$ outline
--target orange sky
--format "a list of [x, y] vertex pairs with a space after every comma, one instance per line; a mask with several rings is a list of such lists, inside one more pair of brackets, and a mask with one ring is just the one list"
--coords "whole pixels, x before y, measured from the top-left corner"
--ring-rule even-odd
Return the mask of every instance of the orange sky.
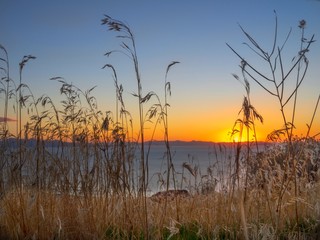
[[[170, 140], [177, 140], [190, 141], [194, 140], [199, 141], [227, 142], [232, 141], [238, 141], [239, 137], [239, 134], [235, 134], [233, 138], [230, 136], [235, 120], [241, 117], [238, 113], [237, 109], [233, 107], [228, 111], [227, 109], [223, 117], [215, 118], [215, 114], [208, 115], [204, 115], [200, 117], [194, 116], [186, 117], [188, 116], [177, 116], [172, 109], [168, 114], [169, 128], [169, 136]], [[283, 123], [281, 119], [280, 111], [276, 111], [276, 107], [274, 111], [268, 112], [264, 112], [264, 125], [257, 121], [255, 124], [258, 141], [266, 141], [268, 134], [275, 130], [283, 127]], [[294, 129], [294, 135], [304, 137], [308, 131], [306, 124], [310, 124], [312, 113], [311, 109], [303, 111], [305, 114], [296, 116], [296, 129]], [[151, 134], [153, 133], [155, 124], [154, 122], [145, 122], [145, 141], [151, 140]], [[162, 124], [158, 124], [154, 137], [154, 140], [164, 140], [164, 130]], [[139, 131], [138, 119], [134, 119], [134, 138], [137, 138]], [[316, 121], [309, 136], [312, 136], [320, 132], [318, 127], [318, 123]], [[10, 132], [15, 134], [15, 130], [16, 122], [12, 121], [8, 123]], [[242, 141], [246, 140], [246, 129], [243, 134]], [[250, 129], [250, 140], [253, 140], [253, 131]], [[24, 125], [26, 119], [24, 116], [22, 125]], [[318, 120], [319, 117], [315, 119]]]

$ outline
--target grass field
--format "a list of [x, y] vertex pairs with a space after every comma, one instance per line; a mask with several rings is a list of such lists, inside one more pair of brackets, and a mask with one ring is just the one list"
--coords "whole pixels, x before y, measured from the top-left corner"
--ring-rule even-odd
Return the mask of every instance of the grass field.
[[[120, 44], [125, 54], [132, 62], [135, 71], [137, 91], [134, 95], [137, 99], [138, 119], [133, 119], [123, 100], [123, 86], [119, 85], [115, 68], [108, 63], [103, 67], [111, 71], [114, 80], [117, 99], [115, 113], [100, 111], [94, 96], [94, 88], [84, 91], [60, 77], [51, 78], [60, 84], [61, 101], [58, 105], [46, 94], [36, 98], [23, 79], [23, 71], [29, 61], [36, 59], [33, 55], [24, 56], [19, 66], [19, 80], [15, 82], [10, 76], [8, 52], [1, 44], [1, 93], [3, 97], [4, 120], [1, 126], [0, 165], [0, 239], [320, 239], [320, 184], [319, 180], [320, 160], [320, 143], [317, 135], [310, 136], [320, 97], [317, 101], [305, 135], [297, 137], [295, 133], [295, 120], [300, 113], [296, 109], [298, 94], [308, 68], [307, 54], [314, 41], [313, 36], [308, 40], [304, 37], [305, 21], [300, 21], [301, 37], [301, 46], [291, 68], [285, 74], [283, 67], [282, 47], [277, 47], [277, 34], [271, 52], [264, 51], [245, 30], [241, 28], [252, 50], [270, 67], [270, 77], [261, 73], [252, 61], [245, 60], [233, 47], [228, 46], [240, 60], [241, 76], [233, 76], [244, 85], [245, 96], [240, 105], [240, 112], [232, 130], [231, 139], [241, 139], [227, 145], [234, 150], [223, 161], [228, 167], [222, 172], [215, 173], [216, 182], [208, 181], [208, 175], [201, 175], [198, 168], [186, 163], [182, 166], [186, 173], [183, 177], [197, 178], [202, 183], [181, 195], [181, 181], [178, 177], [170, 145], [168, 108], [172, 85], [166, 77], [179, 61], [169, 63], [165, 72], [163, 97], [153, 92], [143, 93], [134, 35], [126, 24], [105, 15], [101, 23], [123, 40]], [[243, 139], [243, 135], [255, 136], [255, 123], [263, 121], [263, 116], [258, 113], [250, 99], [250, 81], [258, 85], [278, 101], [284, 125], [268, 135], [269, 147], [260, 151], [256, 139]], [[166, 169], [161, 177], [165, 189], [161, 200], [148, 195], [149, 171], [149, 153], [153, 139], [145, 139], [145, 123], [152, 119], [154, 129], [162, 129], [166, 149], [164, 156]], [[14, 106], [16, 117], [16, 132], [9, 132], [7, 122], [10, 103]], [[295, 87], [289, 91], [286, 87], [291, 75], [295, 81]], [[134, 133], [132, 122], [138, 123], [138, 134]], [[109, 57], [116, 53], [111, 51], [105, 54]], [[151, 105], [150, 99], [157, 101]], [[171, 190], [172, 195], [164, 194]], [[215, 189], [217, 182], [220, 187]]]

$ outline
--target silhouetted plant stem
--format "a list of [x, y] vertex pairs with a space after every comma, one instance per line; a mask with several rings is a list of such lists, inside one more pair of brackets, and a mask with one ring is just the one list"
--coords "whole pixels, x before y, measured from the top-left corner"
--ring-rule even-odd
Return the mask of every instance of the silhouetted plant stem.
[[[290, 137], [291, 139], [289, 141], [290, 145], [289, 147], [293, 149], [289, 151], [293, 154], [292, 174], [294, 177], [294, 189], [296, 199], [298, 196], [298, 189], [296, 173], [296, 159], [295, 152], [292, 145], [293, 128], [292, 126], [290, 133]], [[301, 21], [300, 22], [299, 27], [301, 30], [301, 34], [300, 49], [299, 53], [303, 52], [303, 44], [305, 40], [304, 33], [305, 26], [306, 22], [303, 20]], [[298, 95], [298, 91], [295, 91], [294, 96], [294, 100], [292, 114], [292, 118], [291, 122], [293, 126], [295, 123], [296, 108]], [[300, 60], [297, 67], [296, 84], [296, 90], [299, 86], [300, 76], [301, 65], [301, 61]], [[295, 206], [296, 220], [297, 224], [299, 223], [298, 202], [299, 201], [295, 200]], [[305, 57], [305, 63], [307, 63], [308, 59], [307, 61]], [[298, 231], [300, 227], [298, 224]], [[302, 80], [305, 77], [303, 76]]]
[[307, 125], [308, 129], [306, 136], [306, 138], [309, 138], [311, 129], [313, 125], [314, 119], [319, 105], [320, 99], [320, 95], [319, 95], [317, 100], [315, 106], [312, 117], [309, 124]]
[[[170, 175], [172, 170], [172, 174], [173, 186], [176, 191], [176, 182], [174, 168], [171, 151], [169, 137], [169, 132], [168, 111], [168, 107], [170, 106], [168, 102], [168, 95], [171, 96], [171, 83], [167, 81], [168, 73], [171, 67], [180, 62], [174, 61], [168, 65], [166, 71], [165, 77], [164, 94], [164, 101], [163, 114], [161, 113], [163, 119], [164, 131], [164, 140], [166, 148], [167, 170], [167, 176], [166, 191], [168, 191], [170, 186]], [[176, 211], [178, 222], [179, 220], [179, 210], [178, 201], [176, 197], [175, 201], [176, 205]], [[168, 200], [166, 197], [165, 202], [165, 210], [164, 212], [166, 215]]]
[[9, 62], [9, 58], [7, 50], [1, 45], [0, 44], [0, 49], [2, 49], [3, 50], [5, 54], [5, 58], [1, 58], [5, 63], [6, 64], [6, 68], [2, 68], [1, 66], [1, 70], [2, 70], [5, 72], [6, 76], [4, 79], [6, 83], [5, 86], [5, 95], [4, 114], [4, 127], [3, 129], [5, 136], [4, 140], [6, 140], [7, 131], [8, 127], [8, 109], [9, 91], [10, 73]]
[[[279, 104], [284, 126], [284, 128], [275, 131], [268, 136], [271, 138], [277, 137], [282, 134], [285, 134], [287, 142], [287, 152], [284, 167], [284, 173], [282, 179], [281, 186], [279, 190], [277, 211], [278, 219], [276, 228], [278, 229], [281, 215], [282, 201], [285, 194], [290, 183], [293, 182], [295, 198], [297, 199], [298, 195], [298, 187], [296, 167], [296, 154], [293, 148], [293, 128], [295, 128], [295, 120], [298, 91], [305, 77], [308, 67], [308, 61], [306, 54], [309, 50], [310, 46], [314, 41], [314, 35], [308, 40], [305, 39], [304, 34], [305, 21], [301, 19], [299, 27], [302, 29], [300, 49], [298, 52], [298, 56], [292, 60], [293, 65], [286, 73], [284, 70], [282, 55], [282, 50], [288, 39], [291, 32], [291, 29], [282, 46], [276, 49], [277, 37], [277, 16], [275, 16], [276, 21], [273, 47], [270, 53], [262, 49], [258, 43], [240, 26], [242, 31], [248, 39], [250, 44], [245, 43], [258, 57], [264, 60], [270, 69], [271, 77], [269, 77], [250, 63], [245, 60], [242, 56], [229, 45], [228, 46], [241, 60], [241, 66], [243, 74], [248, 76], [268, 93], [276, 98]], [[285, 83], [288, 81], [289, 77], [295, 69], [297, 69], [296, 82], [294, 89], [290, 92], [286, 93]], [[292, 101], [293, 99], [293, 105], [291, 115], [291, 122], [288, 122], [288, 117], [285, 111], [288, 103]], [[299, 201], [295, 200], [295, 212], [297, 226], [299, 221], [298, 202]], [[273, 83], [274, 88], [272, 89], [267, 86], [267, 82]], [[280, 77], [278, 77], [276, 71], [279, 67], [280, 71]], [[307, 43], [305, 47], [303, 46], [305, 42]]]
[[19, 94], [19, 103], [18, 108], [19, 108], [18, 112], [19, 112], [18, 118], [19, 126], [19, 138], [18, 136], [19, 142], [19, 181], [20, 189], [22, 186], [22, 169], [23, 165], [22, 154], [22, 112], [22, 105], [25, 105], [25, 99], [23, 99], [22, 92], [22, 72], [25, 65], [30, 59], [35, 59], [35, 57], [31, 55], [29, 55], [23, 57], [21, 62], [19, 64], [19, 84], [18, 88]]
[[0, 157], [0, 196], [4, 191], [4, 181], [5, 183], [4, 175], [4, 171], [3, 171], [6, 164], [7, 159], [6, 161], [4, 154], [6, 148], [10, 146], [7, 145], [7, 138], [9, 134], [8, 127], [8, 118], [9, 88], [10, 76], [9, 59], [7, 50], [1, 45], [0, 44], [0, 49], [2, 49], [5, 54], [5, 58], [0, 58], [4, 62], [6, 66], [4, 67], [0, 67], [0, 70], [4, 71], [5, 76], [3, 79], [5, 82], [4, 86], [5, 92], [4, 114], [3, 129], [0, 129], [0, 131], [3, 131], [2, 134], [1, 138], [2, 142], [0, 148], [2, 148], [3, 152]]
[[[129, 40], [130, 46], [126, 43], [122, 41], [121, 47], [125, 50], [125, 55], [129, 57], [133, 63], [137, 85], [137, 93], [133, 95], [138, 98], [138, 104], [140, 133], [140, 143], [141, 147], [140, 154], [140, 171], [141, 173], [139, 185], [139, 192], [141, 195], [143, 203], [145, 227], [146, 234], [147, 238], [149, 237], [148, 222], [147, 213], [146, 190], [148, 178], [148, 164], [145, 158], [145, 154], [144, 123], [144, 111], [143, 107], [146, 102], [154, 95], [149, 93], [143, 97], [141, 79], [137, 54], [136, 47], [135, 39], [133, 34], [130, 28], [124, 23], [118, 20], [113, 19], [107, 15], [104, 16], [106, 17], [102, 19], [102, 25], [108, 25], [109, 29], [123, 34], [117, 37]], [[113, 52], [109, 52], [104, 55], [108, 56]]]

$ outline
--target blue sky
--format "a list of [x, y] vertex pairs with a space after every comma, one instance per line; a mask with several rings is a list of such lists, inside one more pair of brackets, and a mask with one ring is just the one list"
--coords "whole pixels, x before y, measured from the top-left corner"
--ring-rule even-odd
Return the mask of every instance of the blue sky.
[[[274, 27], [274, 16], [273, 9], [277, 11], [279, 26], [279, 39], [283, 41], [291, 26], [293, 30], [287, 46], [288, 60], [293, 57], [299, 47], [299, 20], [303, 19], [307, 21], [306, 35], [315, 34], [316, 40], [320, 34], [320, 1], [312, 0], [262, 0], [180, 1], [171, 1], [167, 0], [157, 1], [108, 0], [102, 1], [23, 1], [1, 0], [0, 7], [0, 43], [8, 50], [12, 78], [18, 81], [18, 67], [23, 55], [33, 54], [38, 59], [28, 62], [24, 72], [23, 79], [31, 88], [34, 94], [38, 97], [45, 93], [60, 102], [58, 83], [47, 80], [53, 77], [60, 76], [84, 90], [96, 85], [98, 86], [94, 93], [98, 100], [99, 108], [105, 111], [114, 109], [114, 89], [111, 71], [101, 69], [104, 64], [111, 63], [117, 69], [120, 81], [123, 85], [127, 104], [133, 113], [136, 111], [136, 99], [130, 95], [137, 90], [132, 65], [128, 59], [121, 54], [106, 58], [103, 53], [120, 48], [116, 35], [100, 24], [104, 14], [128, 23], [135, 35], [144, 92], [153, 91], [163, 95], [163, 84], [166, 67], [172, 60], [182, 62], [172, 68], [169, 76], [172, 86], [172, 91], [170, 115], [172, 122], [173, 134], [175, 139], [186, 139], [186, 128], [190, 136], [187, 140], [213, 140], [215, 135], [226, 132], [227, 125], [231, 128], [241, 106], [244, 90], [238, 82], [232, 77], [232, 73], [241, 74], [238, 67], [239, 59], [226, 47], [227, 42], [249, 59], [253, 55], [242, 43], [246, 40], [240, 30], [238, 24], [244, 27], [266, 49], [271, 49]], [[320, 91], [319, 75], [320, 51], [319, 42], [312, 46], [309, 57], [310, 63], [309, 71], [301, 93], [301, 114], [307, 118], [301, 118], [301, 125], [305, 125], [311, 114], [313, 105]], [[279, 127], [280, 122], [274, 120], [278, 113], [270, 114], [277, 106], [275, 101], [252, 82], [252, 98], [256, 107], [265, 118], [265, 127], [271, 130]], [[0, 112], [2, 117], [3, 107], [1, 103]]]

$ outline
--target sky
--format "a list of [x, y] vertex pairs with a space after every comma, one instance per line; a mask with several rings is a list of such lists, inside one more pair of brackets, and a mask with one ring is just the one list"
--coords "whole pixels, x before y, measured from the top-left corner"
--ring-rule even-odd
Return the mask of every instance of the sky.
[[[172, 95], [168, 100], [170, 106], [168, 114], [169, 124], [169, 136], [171, 140], [230, 141], [229, 134], [239, 113], [246, 92], [241, 83], [234, 78], [233, 73], [241, 76], [240, 59], [228, 48], [227, 43], [267, 75], [270, 71], [243, 42], [249, 42], [239, 27], [241, 26], [267, 51], [271, 52], [275, 26], [275, 9], [278, 19], [278, 33], [279, 47], [285, 41], [288, 31], [292, 28], [291, 35], [285, 46], [282, 58], [286, 69], [290, 68], [292, 59], [300, 49], [301, 30], [298, 26], [301, 19], [306, 20], [305, 37], [309, 38], [314, 34], [317, 41], [320, 35], [320, 0], [227, 0], [177, 1], [117, 0], [78, 1], [0, 0], [0, 44], [5, 47], [9, 55], [10, 77], [17, 82], [19, 81], [19, 63], [25, 55], [32, 55], [36, 57], [28, 62], [23, 71], [23, 82], [28, 85], [36, 98], [47, 93], [58, 105], [62, 98], [59, 91], [60, 85], [54, 81], [48, 81], [53, 77], [61, 77], [85, 91], [96, 85], [92, 93], [97, 98], [98, 106], [103, 112], [115, 110], [115, 89], [111, 69], [101, 69], [106, 64], [112, 64], [117, 71], [119, 83], [123, 85], [126, 106], [132, 115], [135, 123], [139, 123], [137, 99], [131, 94], [137, 92], [137, 87], [133, 65], [124, 54], [116, 54], [109, 57], [103, 56], [106, 52], [120, 49], [121, 40], [105, 26], [101, 24], [101, 20], [106, 14], [127, 24], [135, 35], [143, 92], [155, 91], [163, 101], [164, 95], [164, 79], [167, 66], [173, 61], [181, 62], [171, 68], [167, 79], [171, 84]], [[308, 54], [309, 68], [298, 95], [297, 114], [295, 125], [295, 133], [301, 136], [305, 135], [320, 91], [320, 51], [319, 40], [312, 44]], [[254, 82], [250, 80], [251, 91], [250, 93], [251, 103], [264, 118], [264, 124], [257, 123], [256, 127], [258, 140], [264, 141], [270, 132], [283, 127], [279, 103]], [[320, 109], [315, 117], [312, 134], [320, 133]], [[8, 115], [10, 131], [15, 131], [15, 115], [11, 107]], [[4, 99], [3, 93], [0, 97], [0, 121], [3, 121]], [[163, 139], [163, 131], [160, 127], [156, 134], [156, 139]], [[296, 81], [294, 77], [288, 81], [288, 88], [293, 87]], [[151, 132], [152, 125], [145, 124], [146, 132]], [[290, 115], [289, 104], [287, 114]]]

